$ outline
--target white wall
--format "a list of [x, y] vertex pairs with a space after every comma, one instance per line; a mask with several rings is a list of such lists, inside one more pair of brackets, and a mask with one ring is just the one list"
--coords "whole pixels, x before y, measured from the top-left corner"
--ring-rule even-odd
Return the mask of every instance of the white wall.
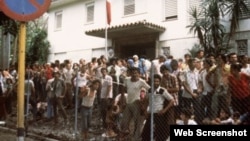
[[[106, 41], [102, 38], [98, 38], [86, 35], [85, 32], [86, 29], [91, 28], [91, 25], [87, 25], [85, 22], [85, 17], [86, 13], [85, 8], [85, 3], [83, 2], [78, 2], [75, 4], [71, 4], [69, 8], [65, 7], [54, 10], [49, 11], [48, 34], [48, 38], [50, 42], [52, 47], [51, 50], [53, 52], [66, 52], [65, 60], [66, 59], [71, 58], [72, 60], [77, 61], [81, 58], [83, 58], [87, 60], [91, 60], [92, 54], [91, 50], [92, 48], [96, 48], [103, 47], [105, 42]], [[58, 31], [55, 30], [54, 27], [55, 12], [62, 10], [63, 15], [62, 20], [62, 29]], [[58, 59], [53, 55], [55, 54], [51, 54], [49, 59], [52, 61]], [[102, 17], [103, 16], [99, 16], [94, 19], [98, 19], [98, 17]], [[97, 12], [97, 8], [96, 11], [94, 12]]]
[[[66, 7], [59, 8], [55, 10], [50, 10], [49, 14], [48, 31], [48, 38], [52, 45], [51, 52], [61, 53], [66, 52], [66, 57], [76, 61], [82, 58], [89, 60], [94, 56], [96, 57], [97, 54], [103, 54], [99, 51], [104, 49], [105, 45], [105, 39], [86, 35], [85, 31], [93, 29], [102, 28], [106, 27], [106, 11], [105, 0], [80, 0]], [[159, 47], [170, 47], [170, 51], [172, 55], [176, 58], [183, 58], [183, 55], [188, 52], [188, 49], [191, 49], [194, 44], [198, 43], [198, 39], [194, 35], [193, 33], [189, 33], [189, 29], [185, 27], [189, 25], [188, 2], [187, 0], [178, 0], [178, 20], [166, 21], [164, 19], [164, 0], [136, 0], [136, 14], [125, 16], [123, 14], [123, 0], [111, 0], [111, 7], [112, 17], [111, 26], [119, 25], [132, 22], [146, 19], [148, 21], [157, 24], [166, 28], [165, 32], [159, 35]], [[94, 23], [90, 24], [86, 24], [85, 20], [86, 18], [85, 4], [95, 1]], [[58, 31], [54, 31], [54, 12], [58, 11], [63, 10], [63, 24], [62, 30]], [[240, 31], [250, 30], [249, 20], [243, 20], [240, 24]], [[50, 60], [55, 60], [56, 58], [53, 53], [50, 56]], [[227, 19], [221, 23], [229, 26]], [[111, 46], [112, 42], [111, 43], [109, 39], [108, 46]], [[91, 51], [95, 48], [95, 52]], [[103, 55], [106, 52], [104, 50]]]

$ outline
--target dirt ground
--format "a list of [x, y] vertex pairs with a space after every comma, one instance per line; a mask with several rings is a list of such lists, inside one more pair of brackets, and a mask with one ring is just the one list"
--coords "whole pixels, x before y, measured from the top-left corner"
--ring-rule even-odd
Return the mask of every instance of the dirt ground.
[[[32, 137], [35, 138], [37, 136], [37, 140], [41, 140], [40, 137], [44, 137], [61, 141], [82, 141], [81, 134], [81, 129], [80, 127], [81, 121], [80, 115], [81, 114], [77, 113], [77, 121], [76, 118], [75, 109], [68, 109], [66, 110], [69, 116], [70, 122], [68, 125], [64, 125], [63, 122], [63, 118], [59, 116], [59, 121], [56, 125], [53, 120], [49, 121], [45, 119], [47, 118], [42, 118], [36, 121], [33, 121], [31, 114], [28, 117], [27, 121], [28, 125], [26, 129], [27, 132], [26, 135], [37, 135]], [[92, 126], [90, 130], [89, 141], [96, 141], [117, 140], [115, 139], [101, 137], [104, 132], [101, 125], [101, 121], [99, 117], [99, 112], [97, 108], [94, 108], [93, 113]], [[13, 111], [11, 115], [7, 117], [6, 124], [3, 126], [6, 128], [16, 130], [17, 120], [17, 118], [16, 109], [13, 109]]]
[[[17, 140], [17, 136], [15, 134], [7, 132], [5, 132], [1, 130], [0, 135], [0, 137], [1, 141], [16, 141]], [[37, 140], [27, 137], [26, 136], [25, 141], [35, 141]]]

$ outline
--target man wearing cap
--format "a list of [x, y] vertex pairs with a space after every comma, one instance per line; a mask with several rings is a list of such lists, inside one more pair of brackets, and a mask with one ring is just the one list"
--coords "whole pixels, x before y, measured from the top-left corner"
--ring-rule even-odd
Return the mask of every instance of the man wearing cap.
[[55, 71], [57, 72], [54, 72], [54, 80], [51, 84], [53, 91], [53, 92], [55, 96], [52, 103], [53, 103], [54, 115], [54, 121], [56, 125], [58, 122], [58, 115], [57, 110], [58, 112], [57, 108], [59, 108], [62, 113], [62, 115], [64, 119], [64, 124], [68, 124], [68, 118], [65, 110], [63, 106], [63, 99], [65, 95], [66, 90], [66, 86], [63, 80], [61, 78], [60, 80], [60, 75], [61, 75], [59, 71]]

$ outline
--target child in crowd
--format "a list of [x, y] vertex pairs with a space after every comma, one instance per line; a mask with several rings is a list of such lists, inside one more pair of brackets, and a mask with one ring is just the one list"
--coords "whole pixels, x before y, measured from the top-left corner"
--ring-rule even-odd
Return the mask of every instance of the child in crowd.
[[232, 120], [231, 114], [229, 110], [221, 109], [218, 117], [212, 120], [211, 120], [210, 124], [215, 125], [229, 125], [233, 123], [233, 118]]
[[240, 119], [240, 115], [241, 116], [239, 112], [237, 111], [233, 113], [232, 118], [233, 119], [232, 122], [233, 125], [238, 125], [242, 123]]
[[197, 125], [197, 122], [190, 117], [192, 117], [192, 113], [190, 109], [185, 108], [183, 109], [182, 110], [180, 114], [180, 119], [177, 119], [176, 124], [179, 125]]
[[117, 129], [117, 121], [116, 123], [117, 116], [119, 112], [119, 106], [113, 104], [115, 103], [113, 101], [107, 108], [106, 121], [107, 127], [106, 132], [101, 136], [106, 137], [113, 137], [117, 136], [117, 133], [115, 132], [119, 131]]
[[[118, 107], [119, 111], [117, 115], [116, 122], [118, 126], [118, 128], [117, 126], [119, 132], [118, 132], [119, 134], [123, 133], [119, 131], [121, 131], [121, 125], [120, 127], [121, 120], [123, 117], [123, 113], [126, 107], [127, 103], [127, 95], [126, 90], [123, 84], [119, 84], [118, 88], [119, 87], [118, 91], [119, 89], [119, 94], [115, 97], [114, 104], [114, 105]], [[121, 80], [120, 82], [122, 82]]]
[[140, 98], [139, 102], [140, 106], [140, 113], [142, 116], [146, 116], [147, 114], [147, 110], [149, 102], [147, 98], [146, 100], [146, 89], [145, 88], [141, 88], [140, 94]]
[[127, 102], [126, 103], [127, 97], [127, 93], [126, 93], [124, 85], [120, 84], [119, 87], [119, 93], [115, 98], [114, 105], [117, 106], [118, 106], [119, 110], [119, 116], [121, 119], [124, 110], [126, 106]]

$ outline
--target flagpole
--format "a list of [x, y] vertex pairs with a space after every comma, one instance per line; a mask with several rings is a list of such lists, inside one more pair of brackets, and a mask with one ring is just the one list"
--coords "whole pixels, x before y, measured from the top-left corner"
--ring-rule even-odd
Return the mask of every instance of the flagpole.
[[107, 49], [108, 39], [108, 25], [106, 23], [105, 32], [105, 54], [107, 60], [108, 58], [108, 53]]
[[111, 7], [110, 0], [105, 0], [106, 2], [105, 1], [106, 5], [106, 20], [105, 35], [105, 54], [107, 60], [108, 58], [108, 48], [107, 50], [108, 46], [108, 26], [110, 25], [111, 19]]

